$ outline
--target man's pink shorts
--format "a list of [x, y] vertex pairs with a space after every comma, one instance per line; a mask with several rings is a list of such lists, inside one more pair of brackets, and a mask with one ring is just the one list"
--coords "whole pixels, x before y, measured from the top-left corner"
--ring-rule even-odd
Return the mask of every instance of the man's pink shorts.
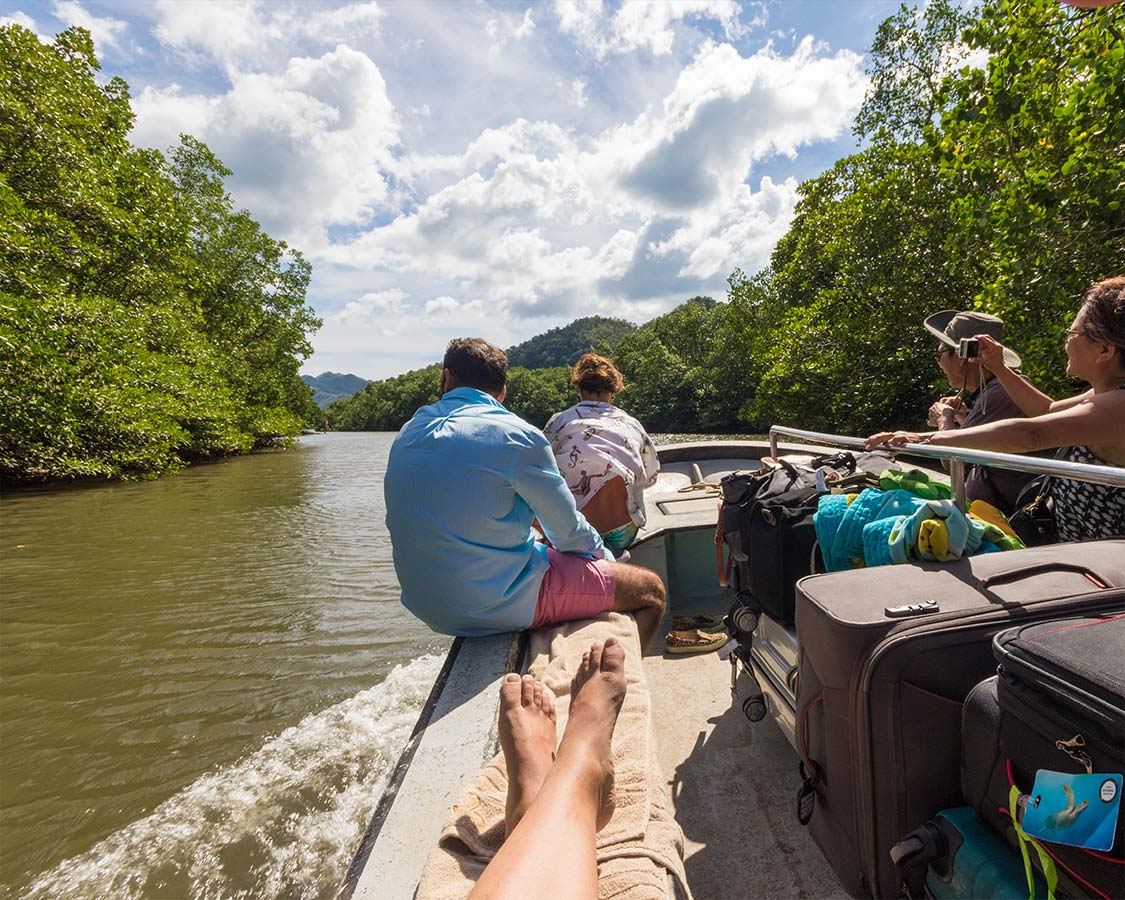
[[612, 566], [606, 559], [592, 560], [575, 555], [558, 552], [553, 548], [548, 548], [550, 566], [541, 584], [532, 628], [575, 620], [595, 617], [614, 608], [615, 580]]

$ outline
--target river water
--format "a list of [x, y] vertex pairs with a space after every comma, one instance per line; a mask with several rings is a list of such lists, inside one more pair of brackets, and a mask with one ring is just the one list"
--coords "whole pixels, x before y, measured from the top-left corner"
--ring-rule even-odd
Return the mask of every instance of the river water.
[[382, 480], [393, 434], [332, 434], [302, 438], [294, 449], [225, 460], [153, 482], [9, 493], [0, 508], [0, 894], [6, 897], [319, 897], [335, 890], [449, 645], [401, 609], [384, 520]]

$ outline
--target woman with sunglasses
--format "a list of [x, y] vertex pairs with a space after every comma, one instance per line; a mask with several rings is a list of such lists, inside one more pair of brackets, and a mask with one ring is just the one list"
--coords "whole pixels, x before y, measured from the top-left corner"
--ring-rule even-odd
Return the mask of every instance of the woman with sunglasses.
[[[1011, 370], [1003, 358], [1003, 348], [988, 335], [978, 335], [980, 354], [974, 359], [988, 369], [1028, 418], [1003, 420], [955, 430], [925, 433], [883, 432], [868, 437], [867, 447], [921, 443], [1014, 453], [1063, 448], [1062, 458], [1076, 462], [1125, 467], [1125, 277], [1115, 277], [1093, 285], [1085, 293], [1082, 304], [1066, 336], [1067, 374], [1086, 382], [1090, 388], [1076, 396], [1057, 401]], [[1125, 535], [1125, 489], [1055, 478], [1051, 483], [1059, 541], [1067, 541]]]

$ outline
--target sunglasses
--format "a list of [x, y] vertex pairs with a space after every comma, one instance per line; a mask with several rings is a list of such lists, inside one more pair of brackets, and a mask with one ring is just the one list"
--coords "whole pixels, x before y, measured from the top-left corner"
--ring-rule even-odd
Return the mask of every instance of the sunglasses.
[[946, 355], [954, 352], [953, 348], [943, 348], [936, 352], [931, 356], [936, 363], [940, 363], [941, 359]]

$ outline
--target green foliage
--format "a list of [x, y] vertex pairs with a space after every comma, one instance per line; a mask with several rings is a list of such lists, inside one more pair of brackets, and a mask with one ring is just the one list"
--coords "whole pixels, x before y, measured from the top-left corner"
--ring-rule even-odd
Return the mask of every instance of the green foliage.
[[992, 0], [966, 35], [967, 43], [990, 53], [989, 70], [966, 72], [946, 83], [943, 120], [927, 134], [946, 180], [965, 185], [949, 208], [956, 226], [944, 246], [951, 267], [960, 268], [966, 259], [978, 260], [984, 269], [979, 281], [978, 305], [1005, 317], [1015, 345], [1052, 392], [1066, 390], [1063, 338], [1082, 291], [1092, 282], [1125, 272], [1125, 99], [1125, 6], [1086, 11], [1044, 0]]
[[936, 167], [924, 146], [893, 144], [875, 146], [839, 162], [829, 172], [803, 185], [795, 219], [775, 250], [767, 298], [776, 319], [754, 353], [762, 375], [749, 410], [759, 428], [775, 420], [838, 433], [861, 433], [883, 422], [913, 421], [928, 404], [920, 401], [932, 387], [936, 373], [927, 353], [932, 342], [921, 327], [922, 318], [943, 308], [970, 306], [972, 280], [951, 275], [940, 248], [951, 225], [945, 213], [951, 199], [947, 185], [936, 177]]
[[579, 318], [568, 325], [550, 330], [511, 348], [507, 352], [510, 366], [534, 369], [556, 366], [574, 365], [582, 354], [593, 351], [612, 354], [619, 341], [625, 336], [635, 331], [637, 326], [625, 320], [595, 316]]
[[410, 419], [418, 408], [438, 400], [441, 378], [441, 365], [435, 364], [423, 369], [413, 371], [381, 381], [372, 381], [351, 397], [334, 401], [325, 411], [332, 429], [350, 431], [395, 431]]
[[920, 7], [901, 6], [898, 12], [880, 24], [871, 48], [868, 72], [872, 85], [854, 123], [857, 135], [888, 141], [918, 141], [942, 109], [942, 88], [945, 76], [956, 69], [972, 50], [960, 40], [961, 33], [972, 21], [970, 14], [948, 0], [932, 0]]
[[[871, 146], [801, 186], [797, 216], [774, 252], [771, 271], [758, 279], [757, 330], [750, 335], [753, 398], [740, 412], [758, 429], [775, 422], [857, 434], [890, 425], [920, 425], [938, 379], [921, 319], [942, 308], [978, 308], [1004, 317], [1010, 343], [1024, 357], [1024, 370], [1052, 393], [1067, 392], [1062, 335], [1086, 285], [1125, 270], [1125, 121], [1114, 112], [1125, 108], [1123, 69], [1125, 6], [1086, 12], [1047, 0], [990, 0], [968, 13], [942, 1], [916, 12], [905, 8], [882, 24], [872, 50], [872, 89], [857, 120], [857, 132], [874, 139]], [[958, 66], [969, 53], [987, 50], [987, 70]], [[731, 304], [754, 288], [744, 279], [732, 279]]]
[[626, 387], [619, 398], [619, 404], [638, 418], [649, 430], [678, 432], [708, 430], [725, 430], [730, 427], [737, 404], [737, 395], [718, 393], [715, 376], [728, 364], [718, 357], [722, 347], [719, 338], [727, 318], [727, 305], [717, 304], [711, 297], [697, 297], [689, 300], [668, 313], [655, 319], [621, 341], [614, 359], [625, 379]]
[[569, 382], [571, 367], [560, 366], [551, 368], [529, 369], [518, 367], [509, 370], [507, 393], [504, 405], [524, 419], [537, 427], [542, 428], [551, 416], [577, 402], [578, 398], [574, 389]]
[[[366, 431], [396, 431], [411, 418], [419, 407], [436, 402], [441, 378], [441, 366], [436, 364], [384, 380], [371, 382], [353, 396], [333, 402], [325, 412], [333, 430]], [[509, 370], [506, 407], [538, 427], [542, 427], [550, 416], [575, 402], [577, 398], [569, 383], [570, 367], [556, 367], [532, 370], [516, 367]]]
[[221, 182], [229, 173], [204, 145], [185, 135], [170, 164], [157, 152], [134, 149], [126, 139], [133, 120], [127, 85], [116, 77], [101, 87], [93, 77], [99, 67], [88, 31], [70, 28], [48, 46], [20, 26], [0, 27], [0, 351], [0, 477], [11, 480], [88, 476], [142, 477], [173, 470], [196, 458], [246, 450], [296, 433], [307, 417], [312, 394], [298, 377], [299, 358], [310, 353], [307, 334], [319, 324], [304, 302], [310, 268], [301, 256], [269, 238], [245, 212], [236, 211]]

